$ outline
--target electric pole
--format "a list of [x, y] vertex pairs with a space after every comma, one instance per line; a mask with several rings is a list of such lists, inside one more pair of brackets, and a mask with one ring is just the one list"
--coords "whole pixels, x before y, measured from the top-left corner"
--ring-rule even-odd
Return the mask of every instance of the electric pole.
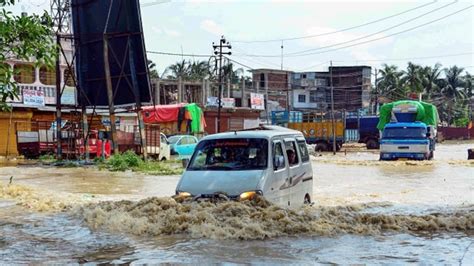
[[334, 96], [333, 79], [332, 70], [333, 72], [332, 65], [332, 61], [330, 61], [330, 79], [331, 97], [331, 112], [332, 130], [332, 139], [333, 139], [332, 143], [333, 155], [337, 154], [336, 153], [336, 138], [335, 125], [334, 106]]
[[281, 42], [281, 70], [283, 70], [283, 54], [284, 56], [283, 51], [284, 47], [283, 43], [283, 39]]
[[61, 55], [61, 34], [68, 33], [70, 32], [70, 0], [52, 0], [51, 3], [51, 11], [53, 23], [53, 28], [56, 34], [56, 60], [55, 64], [56, 82], [56, 142], [57, 148], [56, 152], [58, 161], [62, 159], [62, 140], [61, 130], [62, 122], [61, 97], [62, 93], [61, 84], [61, 63], [60, 59]]
[[375, 70], [375, 103], [374, 114], [377, 114], [378, 100], [378, 85], [377, 76], [378, 72], [376, 67]]
[[[219, 87], [218, 92], [218, 106], [217, 125], [217, 132], [220, 133], [221, 111], [222, 103], [221, 105], [222, 93], [222, 63], [223, 55], [231, 55], [231, 53], [230, 49], [232, 48], [228, 41], [225, 40], [224, 36], [221, 36], [221, 38], [219, 42], [219, 45], [215, 45], [214, 42], [212, 43], [214, 51], [214, 54], [218, 56], [219, 63], [218, 82]], [[229, 49], [229, 51], [223, 52], [223, 48], [225, 48]]]

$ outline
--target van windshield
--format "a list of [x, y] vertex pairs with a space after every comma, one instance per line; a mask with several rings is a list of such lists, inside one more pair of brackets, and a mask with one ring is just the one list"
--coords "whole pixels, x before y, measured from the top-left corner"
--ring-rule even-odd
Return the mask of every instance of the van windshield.
[[268, 154], [268, 142], [266, 139], [246, 138], [240, 138], [236, 139], [221, 139], [201, 141], [197, 146], [193, 156], [188, 166], [187, 170], [262, 170], [267, 168]]

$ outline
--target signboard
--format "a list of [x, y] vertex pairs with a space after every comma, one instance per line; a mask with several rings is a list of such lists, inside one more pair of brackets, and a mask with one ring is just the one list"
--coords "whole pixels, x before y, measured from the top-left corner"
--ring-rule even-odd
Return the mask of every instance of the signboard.
[[[226, 108], [235, 108], [235, 98], [221, 98], [221, 107]], [[212, 96], [207, 98], [206, 107], [218, 107], [218, 97], [214, 97]]]
[[[109, 127], [110, 127], [110, 117], [108, 116], [102, 116], [101, 118], [101, 122], [104, 126]], [[120, 125], [120, 117], [115, 117], [115, 121], [116, 127], [119, 127]]]
[[209, 96], [211, 97], [207, 97], [207, 99], [206, 106], [209, 107], [218, 107], [218, 97], [217, 97]]
[[34, 106], [43, 106], [45, 105], [45, 101], [44, 92], [41, 90], [37, 90], [23, 89], [23, 102], [25, 105]]
[[233, 98], [222, 98], [221, 101], [221, 106], [224, 108], [235, 108], [235, 99]]
[[264, 96], [263, 94], [251, 93], [251, 99], [250, 97], [251, 103], [251, 109], [263, 110], [265, 109], [264, 104]]
[[76, 89], [73, 87], [68, 87], [66, 86], [63, 91], [61, 97], [61, 104], [68, 105], [76, 105]]

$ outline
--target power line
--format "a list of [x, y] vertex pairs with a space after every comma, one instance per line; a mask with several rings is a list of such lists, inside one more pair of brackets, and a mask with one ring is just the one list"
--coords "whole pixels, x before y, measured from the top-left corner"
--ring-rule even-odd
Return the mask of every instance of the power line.
[[411, 9], [406, 10], [402, 12], [398, 13], [385, 17], [372, 21], [364, 23], [359, 25], [346, 28], [343, 29], [330, 32], [312, 35], [301, 36], [297, 37], [284, 38], [274, 39], [265, 40], [243, 41], [232, 41], [235, 43], [255, 43], [276, 42], [287, 41], [303, 39], [312, 38], [316, 37], [329, 35], [346, 31], [376, 23], [382, 21], [401, 15], [421, 8], [435, 3], [438, 1], [434, 1], [429, 3], [421, 5]]
[[284, 56], [299, 54], [300, 54], [312, 51], [321, 50], [323, 49], [341, 45], [368, 38], [369, 37], [373, 36], [398, 27], [423, 17], [440, 10], [456, 3], [458, 1], [454, 1], [445, 5], [432, 10], [410, 19], [402, 22], [393, 26], [389, 27], [373, 33], [360, 37], [346, 41], [334, 44], [306, 50], [300, 51], [298, 52], [288, 53]]
[[403, 61], [412, 60], [425, 59], [438, 58], [451, 57], [455, 57], [465, 55], [469, 55], [474, 53], [472, 52], [468, 52], [464, 53], [454, 54], [442, 55], [430, 56], [418, 57], [408, 58], [388, 59], [383, 59], [363, 60], [354, 60], [350, 61], [346, 60], [342, 60], [338, 61], [338, 60], [332, 62], [352, 62], [356, 61], [361, 62], [370, 62], [389, 61]]
[[[378, 38], [357, 43], [336, 48], [318, 52], [307, 53], [303, 54], [292, 55], [288, 55], [288, 57], [298, 57], [310, 55], [320, 54], [334, 51], [343, 49], [372, 42], [387, 38], [393, 36], [408, 32], [421, 27], [434, 23], [454, 15], [462, 12], [473, 7], [474, 5], [471, 5], [467, 7], [454, 12], [436, 19], [404, 30]], [[277, 55], [248, 55], [246, 56], [261, 57], [280, 57], [281, 55], [275, 56]]]
[[170, 52], [152, 51], [146, 51], [147, 53], [154, 54], [164, 55], [175, 56], [179, 56], [196, 57], [211, 57], [214, 55], [208, 54], [209, 55], [201, 54], [193, 54], [175, 53]]

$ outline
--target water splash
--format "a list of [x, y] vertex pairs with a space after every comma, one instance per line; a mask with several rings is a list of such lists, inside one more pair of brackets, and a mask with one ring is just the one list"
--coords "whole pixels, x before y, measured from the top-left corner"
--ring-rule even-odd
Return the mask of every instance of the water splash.
[[187, 202], [181, 203], [169, 198], [162, 198], [152, 197], [136, 202], [132, 201], [104, 202], [96, 204], [89, 204], [75, 209], [74, 213], [83, 218], [85, 223], [94, 229], [102, 229], [141, 236], [154, 236], [178, 234], [183, 234], [198, 238], [202, 237], [216, 239], [263, 239], [282, 236], [290, 236], [303, 234], [328, 236], [347, 233], [358, 234], [376, 235], [387, 231], [412, 233], [429, 232], [459, 231], [464, 232], [474, 229], [474, 209], [462, 210], [452, 213], [435, 213], [423, 215], [416, 215], [402, 214], [396, 215], [367, 213], [361, 212], [368, 205], [361, 205], [334, 207], [306, 207], [296, 210], [291, 210], [280, 208], [261, 199], [255, 201], [241, 202], [223, 202], [219, 203], [203, 202]]

